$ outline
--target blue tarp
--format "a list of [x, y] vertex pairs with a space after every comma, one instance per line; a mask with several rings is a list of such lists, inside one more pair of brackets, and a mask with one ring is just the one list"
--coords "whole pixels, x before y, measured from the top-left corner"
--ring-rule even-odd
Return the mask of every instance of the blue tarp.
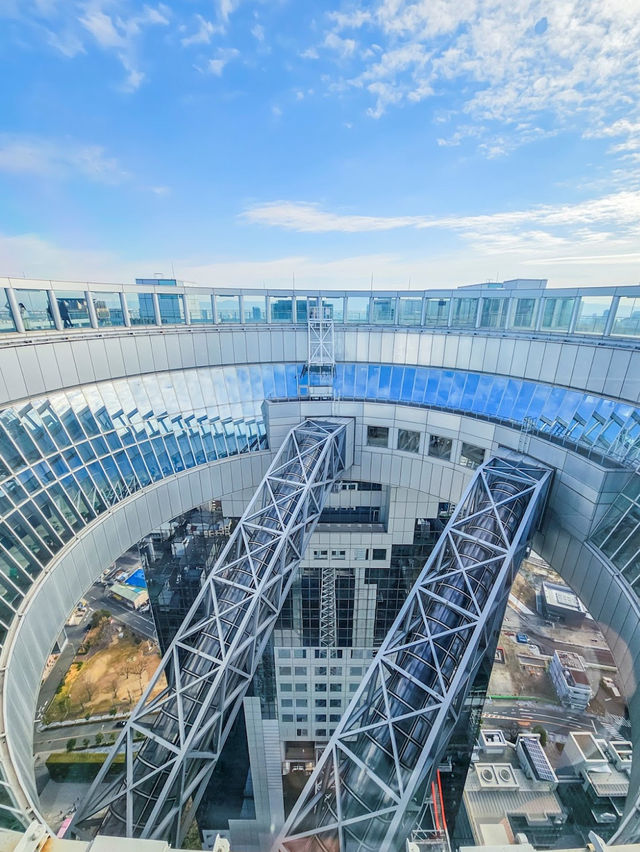
[[132, 573], [126, 580], [125, 584], [141, 588], [146, 588], [147, 586], [145, 578], [143, 569], [141, 568]]

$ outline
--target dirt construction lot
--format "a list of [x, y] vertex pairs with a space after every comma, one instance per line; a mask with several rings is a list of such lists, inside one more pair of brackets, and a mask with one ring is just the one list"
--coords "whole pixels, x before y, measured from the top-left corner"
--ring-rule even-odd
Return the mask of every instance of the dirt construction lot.
[[[91, 627], [71, 666], [44, 715], [43, 722], [48, 723], [111, 713], [125, 712], [135, 705], [143, 692], [160, 661], [159, 651], [156, 644], [140, 637], [132, 631], [111, 619], [108, 614], [94, 613]], [[165, 686], [163, 681], [154, 691], [158, 692]]]

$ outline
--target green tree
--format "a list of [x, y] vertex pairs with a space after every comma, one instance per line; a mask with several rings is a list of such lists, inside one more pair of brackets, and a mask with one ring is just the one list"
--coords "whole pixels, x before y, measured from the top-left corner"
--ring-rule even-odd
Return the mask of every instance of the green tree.
[[532, 728], [532, 732], [540, 735], [540, 743], [542, 747], [546, 747], [548, 737], [545, 728], [540, 725], [537, 725]]
[[103, 741], [103, 735], [100, 731], [95, 735], [95, 739], [96, 745], [100, 745]]
[[71, 751], [75, 748], [77, 742], [75, 738], [70, 738], [67, 742], [66, 746], [66, 750], [70, 752]]
[[82, 742], [83, 744], [83, 748], [85, 748], [85, 749], [89, 747], [89, 743], [90, 743], [89, 739], [85, 737]]

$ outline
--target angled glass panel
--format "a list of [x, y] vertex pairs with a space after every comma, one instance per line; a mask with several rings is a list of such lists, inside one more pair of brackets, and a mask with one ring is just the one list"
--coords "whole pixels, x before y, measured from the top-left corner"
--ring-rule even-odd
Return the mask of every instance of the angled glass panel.
[[271, 322], [275, 323], [284, 322], [292, 322], [293, 316], [293, 306], [291, 297], [282, 297], [270, 296], [269, 298], [271, 317]]
[[306, 323], [308, 318], [307, 299], [306, 297], [299, 297], [295, 299], [296, 311], [296, 323]]
[[506, 323], [509, 300], [508, 298], [488, 297], [483, 297], [480, 316], [480, 327], [485, 328], [504, 328]]
[[[8, 333], [16, 331], [16, 327], [5, 291], [4, 298], [0, 304], [0, 333]], [[18, 307], [19, 310], [22, 315], [26, 315], [26, 307], [25, 309]]]
[[568, 332], [575, 302], [575, 298], [553, 298], [545, 298], [543, 301], [543, 308], [542, 319], [540, 329], [551, 332]]
[[426, 327], [447, 326], [448, 322], [450, 306], [450, 299], [446, 298], [427, 298], [425, 304], [425, 311], [424, 324]]
[[185, 324], [185, 319], [183, 298], [181, 294], [173, 294], [159, 293], [158, 298], [161, 320], [162, 324]]
[[132, 326], [143, 325], [155, 325], [156, 321], [153, 298], [153, 293], [135, 293], [127, 292], [125, 295], [127, 308]]
[[61, 320], [64, 328], [81, 327], [91, 327], [87, 303], [84, 293], [79, 291], [65, 290], [56, 290], [55, 295]]
[[217, 319], [219, 323], [240, 323], [240, 313], [239, 296], [233, 295], [226, 295], [216, 294], [215, 298], [216, 302]]
[[462, 298], [454, 298], [451, 324], [455, 327], [475, 327], [476, 323], [478, 307], [478, 298], [466, 297]]
[[322, 299], [324, 314], [325, 318], [331, 319], [335, 322], [340, 323], [344, 321], [344, 299], [341, 297], [330, 297], [324, 296]]
[[535, 328], [537, 313], [537, 306], [540, 301], [533, 298], [515, 298], [513, 301], [511, 327], [520, 330], [529, 330]]
[[369, 296], [347, 296], [347, 313], [346, 318], [348, 323], [367, 323], [369, 320], [369, 310], [370, 300]]
[[49, 291], [45, 290], [18, 289], [15, 290], [15, 294], [22, 320], [25, 327], [25, 331], [42, 330], [50, 330], [55, 328], [54, 322], [49, 300]]
[[120, 296], [119, 292], [93, 292], [91, 295], [96, 313], [97, 321], [100, 327], [124, 326], [124, 318]]
[[620, 296], [611, 334], [636, 337], [640, 337], [640, 298]]
[[211, 294], [186, 294], [185, 297], [189, 311], [190, 321], [192, 325], [203, 324], [211, 324], [213, 321], [213, 306]]
[[422, 317], [422, 299], [418, 298], [402, 297], [398, 301], [398, 324], [408, 326], [420, 326]]
[[371, 321], [376, 324], [393, 324], [395, 321], [395, 305], [396, 301], [395, 297], [373, 297], [372, 302], [372, 314]]
[[266, 322], [266, 309], [265, 296], [255, 296], [243, 295], [242, 299], [243, 323], [261, 323]]
[[575, 328], [575, 333], [592, 334], [603, 334], [607, 323], [612, 301], [612, 297], [588, 296], [581, 296]]

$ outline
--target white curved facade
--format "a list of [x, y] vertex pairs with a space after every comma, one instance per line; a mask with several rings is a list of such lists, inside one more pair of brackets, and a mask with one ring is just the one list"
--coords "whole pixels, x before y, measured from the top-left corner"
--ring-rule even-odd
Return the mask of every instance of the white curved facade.
[[[6, 280], [8, 332], [0, 336], [0, 459], [3, 463], [2, 535], [4, 591], [2, 598], [3, 741], [1, 745], [5, 814], [37, 812], [31, 748], [32, 720], [44, 662], [72, 606], [105, 566], [157, 525], [206, 500], [236, 491], [256, 486], [269, 463], [261, 405], [269, 398], [285, 424], [328, 404], [308, 401], [303, 372], [308, 340], [300, 303], [319, 294], [213, 292], [188, 288], [109, 288]], [[588, 541], [610, 505], [635, 473], [640, 451], [640, 332], [635, 329], [635, 298], [640, 306], [640, 288], [565, 291], [519, 288], [390, 294], [325, 294], [334, 309], [336, 370], [332, 414], [356, 417], [356, 466], [352, 479], [385, 483], [405, 495], [396, 512], [396, 523], [424, 497], [456, 502], [471, 472], [461, 462], [462, 442], [492, 451], [519, 450], [557, 468], [547, 519], [537, 549], [578, 593], [605, 630], [625, 683], [635, 738], [640, 744], [640, 707], [636, 689], [640, 668], [640, 607], [631, 568], [635, 554], [618, 567]], [[449, 459], [434, 459], [428, 451], [430, 435], [452, 441]], [[366, 426], [389, 428], [387, 449], [367, 446]], [[396, 450], [400, 429], [420, 433], [417, 453]], [[79, 307], [72, 328], [64, 329], [58, 307], [60, 297]], [[27, 308], [27, 291], [44, 294], [52, 314]], [[630, 809], [625, 837], [635, 838], [637, 820]], [[631, 789], [640, 790], [640, 761], [635, 760]], [[146, 305], [148, 324], [135, 327]], [[77, 499], [68, 508], [59, 489]], [[103, 325], [108, 310], [116, 322]]]

